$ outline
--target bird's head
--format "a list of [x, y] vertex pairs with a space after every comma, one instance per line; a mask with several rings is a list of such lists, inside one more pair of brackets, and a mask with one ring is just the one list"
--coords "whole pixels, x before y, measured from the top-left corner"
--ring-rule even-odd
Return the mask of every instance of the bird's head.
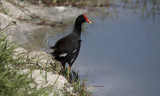
[[80, 15], [78, 16], [76, 21], [83, 23], [86, 22], [91, 24], [92, 23], [87, 17], [85, 14]]

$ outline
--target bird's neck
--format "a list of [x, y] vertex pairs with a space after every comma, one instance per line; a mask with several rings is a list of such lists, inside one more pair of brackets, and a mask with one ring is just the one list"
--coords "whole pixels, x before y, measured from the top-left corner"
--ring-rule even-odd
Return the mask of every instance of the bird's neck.
[[73, 32], [77, 34], [79, 36], [81, 36], [81, 29], [82, 23], [76, 22], [75, 23]]

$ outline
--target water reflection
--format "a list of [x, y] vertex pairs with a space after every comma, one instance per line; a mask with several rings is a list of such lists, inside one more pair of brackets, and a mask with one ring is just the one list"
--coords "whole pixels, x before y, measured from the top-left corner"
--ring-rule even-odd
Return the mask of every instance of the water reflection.
[[[112, 4], [111, 5], [111, 6], [106, 7], [108, 8], [104, 7], [95, 8], [93, 9], [97, 11], [97, 13], [96, 14], [98, 18], [100, 14], [100, 18], [102, 19], [105, 19], [107, 17], [112, 18], [116, 17], [114, 18], [118, 18], [119, 12], [124, 12], [122, 13], [124, 14], [128, 14], [126, 13], [124, 13], [126, 11], [125, 9], [132, 9], [129, 11], [132, 11], [134, 15], [135, 14], [139, 15], [144, 19], [146, 19], [151, 17], [152, 18], [155, 20], [156, 20], [156, 16], [159, 16], [160, 14], [160, 0], [113, 0], [109, 2], [108, 0], [107, 0], [106, 1], [106, 4], [107, 2], [107, 1]], [[124, 8], [125, 11], [120, 11], [118, 10], [123, 10]], [[104, 1], [105, 1], [105, 0], [102, 0]], [[94, 13], [93, 15], [95, 15]]]
[[160, 6], [160, 1], [158, 0], [122, 0], [123, 4], [123, 8], [127, 9], [125, 8], [131, 8], [132, 10], [137, 9], [141, 9], [141, 11], [143, 18], [149, 18], [151, 15], [155, 21], [155, 16], [158, 15], [160, 15], [160, 9], [159, 4]]

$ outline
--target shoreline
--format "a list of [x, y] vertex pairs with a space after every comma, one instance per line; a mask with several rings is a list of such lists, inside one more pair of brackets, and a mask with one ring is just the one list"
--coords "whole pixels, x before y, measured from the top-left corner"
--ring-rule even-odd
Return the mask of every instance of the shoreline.
[[[0, 28], [5, 35], [7, 36], [7, 40], [11, 41], [12, 42], [17, 42], [18, 45], [22, 45], [28, 43], [29, 41], [27, 37], [33, 34], [36, 30], [40, 29], [53, 27], [54, 28], [61, 26], [65, 26], [64, 24], [65, 20], [68, 20], [72, 18], [76, 17], [80, 14], [87, 12], [87, 10], [85, 9], [80, 9], [73, 7], [55, 6], [49, 7], [45, 7], [41, 5], [31, 5], [25, 4], [27, 5], [22, 7], [20, 6], [15, 6], [15, 4], [2, 0], [1, 2], [3, 6], [0, 10]], [[25, 58], [31, 60], [38, 57], [38, 59], [32, 61], [28, 64], [34, 64], [28, 66], [37, 67], [36, 63], [40, 69], [36, 69], [31, 70], [28, 68], [22, 66], [18, 67], [19, 72], [23, 74], [25, 73], [32, 72], [29, 76], [33, 76], [31, 77], [34, 78], [34, 82], [38, 83], [38, 88], [45, 86], [53, 85], [55, 87], [48, 96], [54, 96], [52, 95], [58, 94], [58, 96], [62, 96], [66, 94], [66, 93], [72, 95], [72, 96], [76, 96], [79, 94], [78, 90], [82, 90], [82, 91], [87, 88], [81, 89], [79, 89], [75, 91], [74, 86], [74, 84], [69, 83], [65, 77], [50, 70], [46, 72], [46, 68], [50, 68], [54, 66], [49, 65], [51, 64], [56, 65], [55, 60], [54, 62], [51, 56], [51, 55], [43, 51], [35, 51], [37, 50], [31, 51], [27, 50], [23, 48], [17, 48], [16, 50], [15, 48], [15, 53], [12, 57], [17, 58], [23, 54]], [[40, 65], [38, 64], [36, 60], [38, 60], [41, 59], [40, 61]], [[78, 81], [77, 84], [78, 84], [82, 82]], [[10, 26], [6, 28], [5, 29], [6, 26]], [[53, 71], [57, 71], [58, 70], [56, 70]]]

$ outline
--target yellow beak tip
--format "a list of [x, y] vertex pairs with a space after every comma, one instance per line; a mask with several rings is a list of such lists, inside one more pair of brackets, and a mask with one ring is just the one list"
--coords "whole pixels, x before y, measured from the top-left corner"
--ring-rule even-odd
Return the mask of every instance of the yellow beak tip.
[[92, 22], [90, 20], [88, 23], [92, 24]]

